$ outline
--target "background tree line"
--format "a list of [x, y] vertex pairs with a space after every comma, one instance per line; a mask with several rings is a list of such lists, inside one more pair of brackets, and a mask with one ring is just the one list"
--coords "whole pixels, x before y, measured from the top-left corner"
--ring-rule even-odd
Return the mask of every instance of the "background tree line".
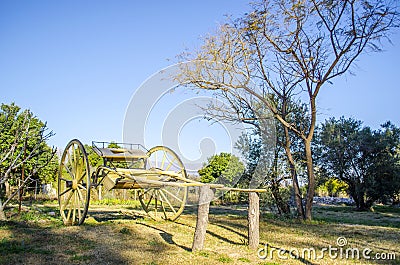
[[315, 142], [317, 167], [321, 178], [334, 178], [345, 182], [348, 186], [347, 190], [356, 203], [357, 209], [362, 210], [370, 209], [375, 201], [379, 201], [383, 203], [388, 203], [399, 204], [400, 186], [400, 129], [390, 122], [383, 123], [378, 130], [373, 130], [367, 126], [362, 127], [362, 122], [351, 118], [347, 119], [342, 117], [338, 119], [332, 118], [324, 122], [320, 127]]
[[[371, 210], [374, 203], [393, 204], [400, 204], [400, 128], [388, 121], [378, 129], [374, 130], [367, 126], [363, 127], [361, 121], [350, 118], [339, 117], [339, 119], [331, 118], [322, 123], [317, 127], [313, 145], [316, 174], [316, 186], [326, 190], [330, 196], [335, 196], [339, 193], [345, 193], [353, 199], [357, 210]], [[287, 159], [282, 141], [284, 135], [282, 131], [277, 129], [277, 145], [273, 152], [265, 153], [266, 148], [260, 135], [255, 130], [243, 135], [235, 145], [242, 153], [246, 167], [235, 155], [224, 153], [210, 157], [203, 168], [199, 170], [200, 180], [204, 182], [224, 183], [236, 187], [248, 187], [253, 178], [258, 178], [263, 180], [260, 186], [268, 188], [271, 200], [279, 214], [290, 214], [290, 206], [293, 199], [293, 185], [290, 174], [290, 163]], [[304, 155], [298, 145], [292, 145], [291, 153], [297, 156], [296, 160], [301, 161], [301, 157]], [[300, 183], [306, 183], [306, 172], [297, 171]], [[299, 187], [302, 200], [305, 194], [306, 184]]]
[[[17, 195], [23, 195], [27, 186], [36, 181], [40, 183], [50, 183], [55, 180], [58, 167], [58, 160], [55, 149], [48, 146], [47, 140], [55, 134], [48, 129], [46, 124], [40, 120], [29, 110], [23, 110], [13, 103], [11, 104], [2, 104], [0, 108], [0, 221], [6, 218], [4, 211], [5, 206]], [[17, 187], [14, 191], [8, 187]]]

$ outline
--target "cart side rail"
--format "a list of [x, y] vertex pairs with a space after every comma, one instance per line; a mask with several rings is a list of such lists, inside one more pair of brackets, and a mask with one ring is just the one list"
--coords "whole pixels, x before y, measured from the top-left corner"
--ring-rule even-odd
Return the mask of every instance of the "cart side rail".
[[113, 160], [137, 159], [144, 158], [148, 158], [147, 154], [148, 150], [144, 146], [140, 144], [125, 143], [103, 142], [92, 141], [92, 147], [94, 152], [101, 157]]

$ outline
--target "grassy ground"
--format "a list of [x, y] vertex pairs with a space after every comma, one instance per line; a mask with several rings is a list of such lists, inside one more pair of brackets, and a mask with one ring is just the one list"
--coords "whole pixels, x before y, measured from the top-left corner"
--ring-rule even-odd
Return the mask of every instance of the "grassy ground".
[[[91, 205], [88, 219], [83, 226], [75, 227], [64, 227], [61, 222], [55, 204], [39, 204], [24, 207], [24, 213], [12, 217], [14, 221], [0, 222], [0, 264], [400, 264], [400, 210], [387, 207], [376, 207], [375, 212], [369, 213], [354, 212], [351, 207], [315, 206], [314, 211], [315, 221], [305, 223], [290, 219], [278, 218], [263, 212], [260, 226], [261, 234], [260, 255], [267, 255], [266, 259], [259, 259], [257, 252], [247, 249], [246, 229], [247, 223], [245, 208], [212, 207], [204, 251], [194, 253], [190, 252], [196, 218], [194, 209], [187, 209], [177, 222], [156, 222], [148, 219], [135, 203], [122, 205]], [[371, 249], [370, 257], [374, 258], [376, 253], [383, 255], [396, 254], [396, 260], [367, 260], [361, 257], [364, 249]], [[346, 250], [359, 249], [361, 258], [345, 259]], [[326, 249], [323, 259], [319, 259], [322, 250], [329, 247], [336, 248], [330, 255], [337, 254], [338, 258], [331, 258]], [[342, 248], [342, 259], [337, 242], [338, 237], [348, 242]], [[312, 257], [314, 248], [317, 257]], [[309, 251], [301, 255], [304, 248]]]

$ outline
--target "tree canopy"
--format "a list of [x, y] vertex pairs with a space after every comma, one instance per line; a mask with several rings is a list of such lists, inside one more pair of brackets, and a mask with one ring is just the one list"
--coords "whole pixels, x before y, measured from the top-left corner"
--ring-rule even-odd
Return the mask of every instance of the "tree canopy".
[[[262, 115], [246, 110], [253, 110], [254, 105], [261, 105], [270, 110], [273, 116], [285, 130], [294, 133], [303, 143], [305, 167], [307, 174], [307, 189], [306, 203], [304, 212], [301, 198], [296, 197], [301, 218], [311, 219], [312, 205], [315, 188], [315, 179], [312, 150], [311, 146], [317, 122], [317, 99], [322, 87], [327, 83], [332, 83], [334, 78], [348, 72], [362, 53], [381, 51], [382, 40], [389, 37], [393, 29], [399, 25], [399, 15], [395, 1], [383, 1], [379, 0], [363, 1], [346, 0], [340, 1], [313, 0], [301, 1], [259, 0], [252, 5], [253, 10], [239, 19], [228, 21], [219, 28], [217, 32], [206, 37], [202, 46], [193, 53], [185, 53], [180, 56], [181, 63], [192, 60], [190, 64], [181, 64], [181, 72], [175, 77], [179, 82], [195, 88], [213, 90], [218, 97], [225, 100], [229, 108], [222, 109], [221, 105], [209, 106], [209, 113], [214, 111], [215, 117], [238, 122], [246, 122], [250, 119], [266, 119]], [[287, 106], [292, 102], [301, 102], [307, 104], [307, 124], [290, 123]], [[297, 183], [296, 162], [292, 161], [292, 182]], [[293, 160], [290, 148], [286, 148], [288, 159]], [[287, 146], [291, 144], [286, 131]]]
[[[17, 194], [11, 194], [8, 198], [4, 198], [1, 187], [6, 182], [12, 185], [17, 185], [20, 192], [24, 186], [30, 183], [34, 180], [38, 180], [45, 183], [48, 183], [55, 180], [58, 164], [58, 160], [55, 154], [56, 150], [49, 147], [46, 142], [53, 135], [53, 131], [48, 131], [47, 124], [41, 121], [28, 110], [23, 110], [13, 103], [9, 105], [3, 104], [0, 106], [0, 220], [5, 218], [3, 210], [5, 205]], [[3, 204], [1, 199], [5, 199]]]
[[222, 152], [222, 153], [210, 157], [207, 162], [198, 172], [200, 176], [200, 181], [206, 183], [216, 182], [225, 184], [231, 186], [236, 179], [240, 177], [243, 173], [245, 168], [243, 163], [239, 159], [237, 156], [227, 153]]
[[386, 202], [400, 192], [400, 155], [399, 151], [400, 143], [400, 129], [389, 122], [383, 124], [379, 130], [372, 130], [368, 127], [363, 127], [361, 122], [351, 118], [347, 119], [342, 117], [339, 119], [331, 118], [322, 125], [319, 135], [320, 147], [319, 158], [317, 159], [319, 167], [323, 168], [325, 173], [330, 176], [341, 180], [348, 184], [348, 191], [355, 201], [358, 209], [363, 210], [369, 209], [375, 201], [379, 201]]

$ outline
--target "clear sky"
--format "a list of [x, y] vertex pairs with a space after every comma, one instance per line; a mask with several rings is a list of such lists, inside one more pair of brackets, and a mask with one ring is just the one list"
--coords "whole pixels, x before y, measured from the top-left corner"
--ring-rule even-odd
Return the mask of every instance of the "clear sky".
[[[199, 37], [213, 31], [219, 24], [224, 22], [224, 15], [229, 14], [239, 16], [249, 9], [247, 1], [239, 0], [167, 1], [111, 1], [95, 0], [80, 1], [76, 0], [64, 1], [27, 0], [23, 1], [1, 0], [0, 8], [0, 103], [14, 102], [23, 108], [29, 108], [56, 133], [50, 144], [62, 147], [72, 138], [81, 139], [85, 144], [93, 140], [120, 141], [122, 137], [123, 120], [129, 101], [135, 91], [149, 76], [172, 63], [167, 59], [172, 59], [186, 48], [190, 49], [199, 45]], [[364, 124], [375, 128], [388, 119], [400, 126], [399, 104], [400, 90], [398, 83], [400, 55], [400, 39], [398, 31], [392, 38], [393, 44], [385, 44], [386, 52], [361, 56], [354, 76], [348, 75], [336, 80], [321, 91], [320, 100], [320, 120], [333, 116], [350, 116], [364, 121]], [[190, 135], [187, 131], [196, 127], [192, 125], [185, 128], [185, 132]]]

